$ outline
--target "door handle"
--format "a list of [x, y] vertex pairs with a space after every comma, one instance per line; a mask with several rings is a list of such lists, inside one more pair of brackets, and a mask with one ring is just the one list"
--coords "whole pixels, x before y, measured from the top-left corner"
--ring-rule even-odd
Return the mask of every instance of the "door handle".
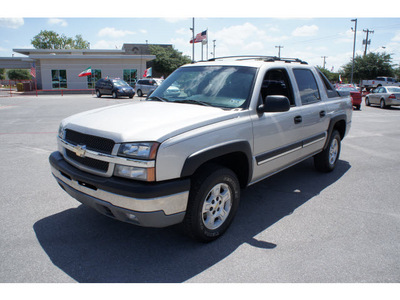
[[302, 122], [302, 116], [298, 116], [294, 117], [294, 123], [297, 124]]
[[320, 113], [319, 114], [321, 118], [325, 117], [326, 115], [326, 111], [320, 111]]

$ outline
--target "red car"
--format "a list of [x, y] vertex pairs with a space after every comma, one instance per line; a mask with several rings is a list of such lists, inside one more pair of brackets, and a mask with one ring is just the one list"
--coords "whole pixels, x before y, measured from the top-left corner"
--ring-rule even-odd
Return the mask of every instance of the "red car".
[[337, 90], [339, 92], [342, 94], [346, 94], [350, 93], [351, 98], [352, 100], [352, 104], [357, 110], [361, 110], [361, 106], [362, 98], [361, 92], [356, 88], [351, 86], [344, 86], [342, 87], [338, 87]]

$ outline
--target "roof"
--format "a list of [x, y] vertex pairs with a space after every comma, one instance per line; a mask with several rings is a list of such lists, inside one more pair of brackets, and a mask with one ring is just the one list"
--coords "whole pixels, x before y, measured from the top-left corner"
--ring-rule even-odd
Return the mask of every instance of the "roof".
[[[229, 56], [227, 57], [213, 58], [206, 61], [201, 61], [194, 63], [197, 65], [216, 65], [233, 66], [231, 65], [239, 66], [260, 67], [268, 63], [278, 64], [282, 65], [293, 64], [297, 64], [308, 65], [307, 62], [301, 60], [296, 58], [280, 58], [272, 56]], [[185, 66], [193, 65], [194, 64], [189, 64]]]

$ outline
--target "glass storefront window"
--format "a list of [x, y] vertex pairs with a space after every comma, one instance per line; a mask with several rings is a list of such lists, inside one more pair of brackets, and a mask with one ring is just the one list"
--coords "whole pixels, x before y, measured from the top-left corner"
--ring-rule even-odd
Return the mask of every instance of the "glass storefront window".
[[52, 88], [54, 89], [67, 88], [67, 75], [66, 70], [51, 70], [52, 80]]
[[87, 85], [89, 89], [92, 88], [94, 88], [95, 83], [100, 79], [101, 79], [101, 70], [99, 69], [92, 69], [92, 74], [91, 76], [87, 76]]
[[134, 87], [135, 84], [137, 80], [137, 70], [135, 69], [124, 69], [123, 72], [123, 80], [129, 84], [130, 86]]

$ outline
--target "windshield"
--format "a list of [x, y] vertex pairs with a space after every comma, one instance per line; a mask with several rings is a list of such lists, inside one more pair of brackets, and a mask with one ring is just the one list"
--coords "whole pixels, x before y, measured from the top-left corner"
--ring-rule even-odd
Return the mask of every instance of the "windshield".
[[353, 91], [358, 92], [358, 90], [356, 88], [352, 87], [342, 87], [338, 89], [338, 90], [342, 92], [343, 91], [349, 91], [347, 92]]
[[129, 86], [125, 81], [121, 80], [113, 80], [114, 87], [115, 86], [117, 87], [122, 86]]
[[240, 108], [245, 106], [246, 101], [250, 96], [256, 71], [256, 68], [230, 66], [198, 66], [194, 67], [180, 68], [173, 73], [163, 82], [161, 86], [154, 91], [148, 99], [152, 100], [196, 104], [232, 109], [233, 108]]
[[400, 93], [400, 88], [398, 87], [391, 87], [386, 89], [391, 93]]

